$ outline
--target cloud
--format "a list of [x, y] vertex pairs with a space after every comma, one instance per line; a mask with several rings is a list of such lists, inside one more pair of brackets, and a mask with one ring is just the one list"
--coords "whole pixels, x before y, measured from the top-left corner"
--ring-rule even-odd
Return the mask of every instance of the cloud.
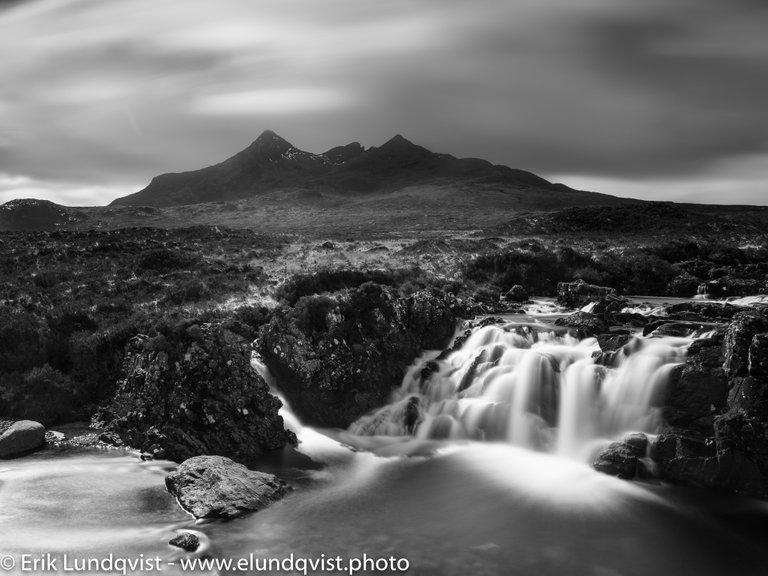
[[[470, 3], [459, 0], [360, 2], [356, 0], [293, 0], [272, 3], [260, 0], [178, 1], [36, 0], [0, 10], [0, 51], [7, 56], [0, 63], [0, 170], [46, 181], [82, 182], [87, 185], [118, 186], [147, 182], [158, 173], [193, 169], [217, 162], [239, 151], [269, 127], [302, 148], [315, 152], [354, 140], [377, 146], [397, 132], [436, 151], [479, 157], [540, 173], [634, 184], [639, 194], [644, 182], [695, 180], [742, 159], [765, 153], [768, 146], [768, 75], [767, 5], [757, 0], [650, 0], [640, 3], [629, 0], [480, 0]], [[719, 180], [735, 184], [746, 179], [722, 176]]]
[[340, 108], [349, 100], [345, 94], [327, 89], [311, 88], [280, 88], [256, 90], [201, 96], [190, 104], [189, 109], [192, 113], [206, 115], [233, 115], [237, 116], [248, 115], [273, 114], [300, 113], [329, 109]]
[[68, 206], [84, 206], [106, 204], [117, 198], [133, 192], [133, 187], [116, 187], [92, 185], [85, 185], [81, 183], [46, 181], [24, 176], [0, 173], [0, 204], [19, 198], [54, 199], [57, 203]]

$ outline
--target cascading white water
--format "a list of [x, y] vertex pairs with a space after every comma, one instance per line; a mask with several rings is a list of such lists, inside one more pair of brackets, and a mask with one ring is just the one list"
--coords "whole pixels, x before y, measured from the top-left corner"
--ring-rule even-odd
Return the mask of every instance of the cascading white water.
[[349, 431], [357, 435], [415, 436], [422, 439], [466, 439], [510, 442], [515, 445], [584, 460], [594, 451], [594, 447], [630, 431], [653, 433], [660, 423], [659, 399], [672, 368], [684, 360], [689, 338], [634, 338], [608, 361], [598, 362], [600, 349], [594, 337], [580, 341], [567, 335], [557, 335], [552, 328], [544, 325], [511, 323], [503, 326], [489, 326], [476, 330], [459, 349], [441, 360], [431, 360], [410, 369], [391, 404], [354, 422]]

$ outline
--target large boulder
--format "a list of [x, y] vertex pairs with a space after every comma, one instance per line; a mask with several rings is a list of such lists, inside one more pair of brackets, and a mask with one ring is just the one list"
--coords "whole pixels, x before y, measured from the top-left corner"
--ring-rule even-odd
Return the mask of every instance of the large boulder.
[[267, 384], [250, 364], [250, 346], [243, 338], [225, 329], [219, 324], [193, 324], [155, 337], [137, 336], [128, 343], [116, 395], [94, 418], [95, 425], [118, 434], [125, 443], [148, 453], [160, 454], [177, 461], [202, 454], [222, 455], [247, 463], [255, 461], [267, 451], [275, 450], [296, 441], [292, 432], [285, 430], [282, 417], [277, 414], [282, 402], [271, 394]]
[[557, 302], [561, 305], [570, 308], [580, 308], [591, 302], [596, 302], [609, 295], [617, 293], [614, 288], [605, 287], [589, 284], [581, 279], [571, 282], [560, 282], [557, 286]]
[[393, 389], [399, 385], [408, 367], [424, 349], [443, 349], [454, 334], [456, 321], [452, 298], [443, 294], [420, 291], [405, 297], [400, 296], [390, 287], [367, 283], [355, 289], [328, 296], [307, 296], [300, 299], [294, 307], [276, 311], [269, 323], [262, 327], [256, 347], [297, 415], [309, 424], [345, 428], [360, 416], [386, 403]]
[[229, 519], [260, 510], [283, 497], [290, 489], [286, 484], [273, 475], [251, 470], [226, 457], [204, 455], [191, 458], [180, 464], [175, 471], [167, 475], [165, 480], [166, 486], [170, 493], [175, 496], [182, 507], [197, 518], [218, 518]]
[[0, 458], [11, 458], [29, 452], [38, 448], [44, 444], [46, 431], [42, 424], [29, 420], [21, 420], [11, 424], [4, 430], [0, 436]]

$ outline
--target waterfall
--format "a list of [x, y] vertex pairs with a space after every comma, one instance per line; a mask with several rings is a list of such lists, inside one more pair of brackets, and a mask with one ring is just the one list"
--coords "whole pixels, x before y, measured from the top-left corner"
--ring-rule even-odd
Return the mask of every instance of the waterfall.
[[458, 350], [438, 358], [428, 357], [409, 370], [390, 404], [359, 419], [348, 429], [351, 434], [374, 436], [411, 436], [425, 440], [460, 439], [501, 442], [581, 460], [589, 458], [596, 446], [631, 431], [653, 433], [659, 426], [662, 394], [672, 368], [684, 360], [689, 338], [633, 338], [616, 353], [602, 354], [596, 338], [578, 340], [566, 334], [557, 334], [552, 327], [534, 323], [510, 323], [502, 326], [488, 326], [475, 330]]

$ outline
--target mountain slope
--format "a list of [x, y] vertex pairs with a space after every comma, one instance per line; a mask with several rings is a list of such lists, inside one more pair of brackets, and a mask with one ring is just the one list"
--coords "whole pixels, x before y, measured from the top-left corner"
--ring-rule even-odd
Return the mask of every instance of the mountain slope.
[[247, 148], [221, 163], [194, 171], [164, 174], [153, 179], [147, 187], [138, 192], [114, 201], [113, 206], [145, 206], [164, 207], [255, 198], [274, 191], [285, 191], [287, 201], [298, 191], [310, 191], [318, 197], [341, 197], [350, 200], [373, 194], [390, 194], [413, 186], [433, 185], [445, 189], [487, 190], [523, 194], [520, 201], [526, 209], [536, 209], [541, 202], [549, 206], [624, 203], [628, 201], [605, 195], [576, 191], [562, 185], [551, 183], [531, 173], [492, 164], [484, 160], [468, 158], [459, 159], [447, 154], [434, 153], [398, 135], [379, 147], [364, 149], [358, 142], [336, 147], [322, 154], [314, 154], [297, 149], [272, 131], [267, 130]]

